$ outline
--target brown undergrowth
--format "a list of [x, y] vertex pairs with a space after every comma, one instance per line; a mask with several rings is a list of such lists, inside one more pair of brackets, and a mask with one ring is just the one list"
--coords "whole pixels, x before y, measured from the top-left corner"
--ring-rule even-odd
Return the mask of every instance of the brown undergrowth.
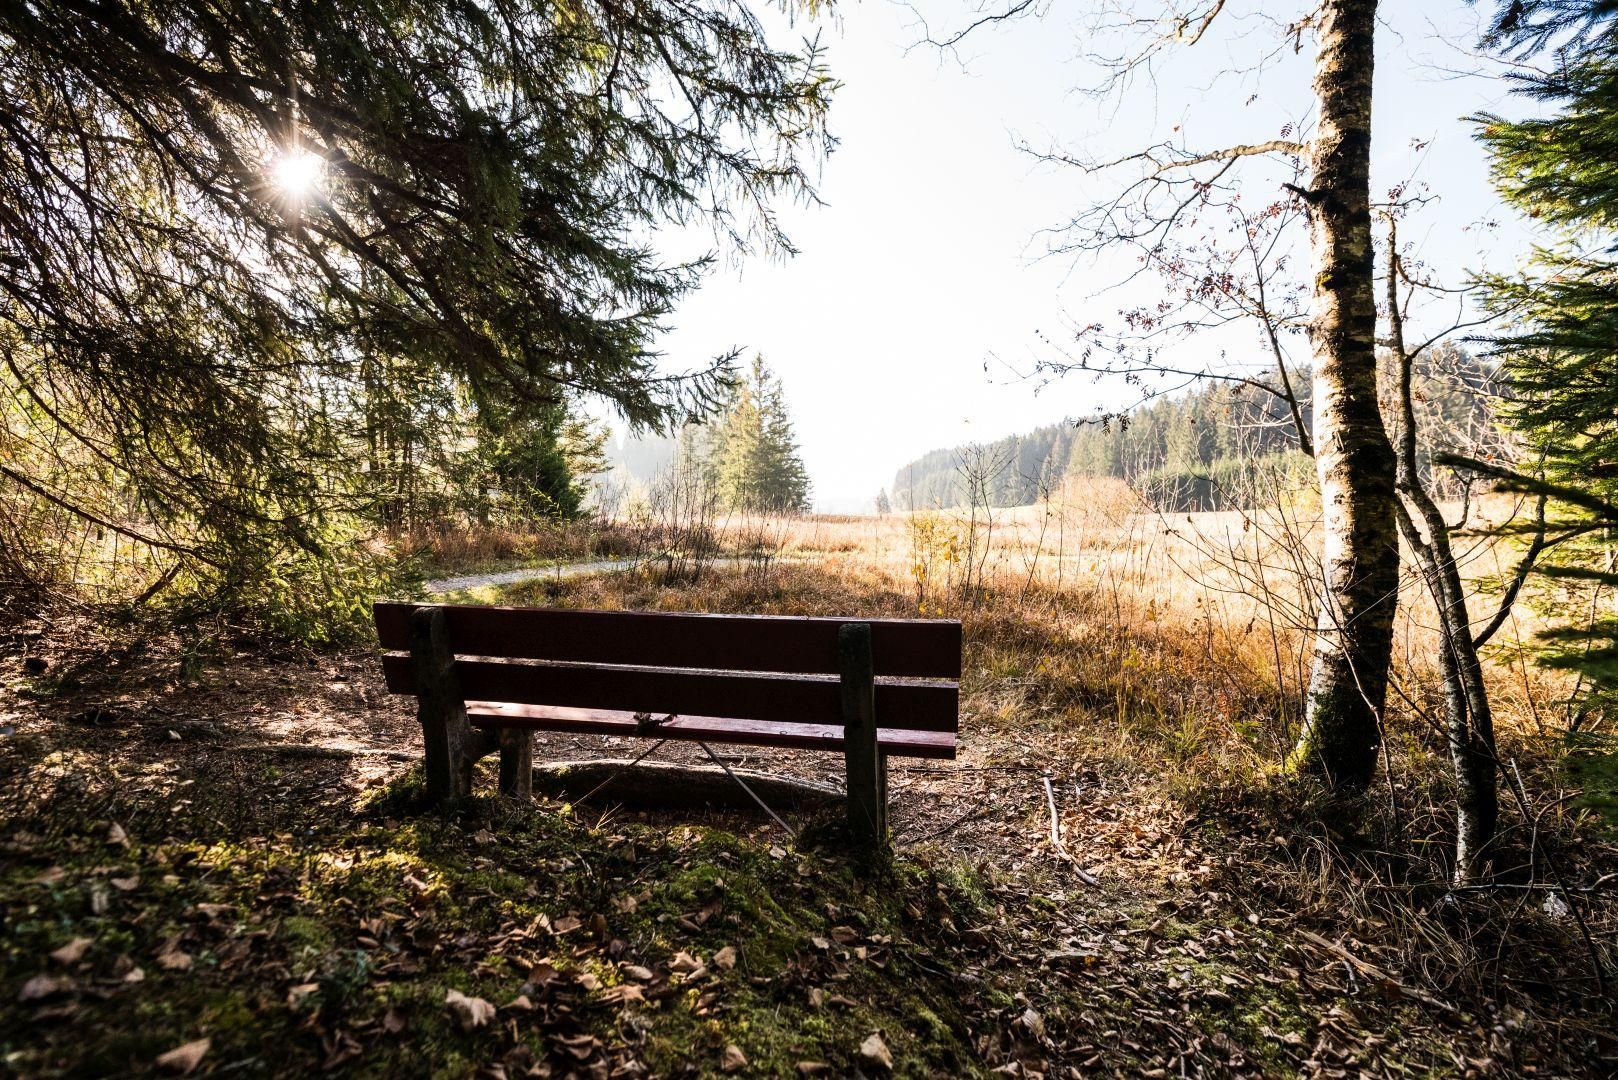
[[448, 570], [458, 573], [484, 572], [554, 561], [611, 558], [631, 554], [644, 540], [629, 526], [603, 521], [580, 521], [549, 524], [541, 522], [525, 527], [508, 527], [449, 525], [400, 532], [389, 537], [387, 542], [401, 561], [416, 564], [426, 575]]
[[[1270, 644], [1261, 629], [1151, 602], [1122, 604], [1108, 588], [1024, 589], [1013, 579], [974, 601], [934, 602], [934, 609], [964, 622], [963, 739], [979, 761], [1022, 764], [1059, 779], [1077, 804], [1064, 812], [1065, 842], [1082, 860], [1103, 867], [1119, 854], [1112, 816], [1140, 830], [1139, 815], [1112, 812], [1118, 804], [1147, 808], [1154, 820], [1147, 832], [1178, 834], [1209, 858], [1184, 861], [1159, 876], [1172, 884], [1201, 879], [1262, 909], [1281, 910], [1357, 956], [1337, 963], [1349, 980], [1384, 981], [1417, 1000], [1464, 1012], [1467, 1003], [1496, 1010], [1508, 1030], [1587, 1014], [1598, 1028], [1610, 1005], [1618, 962], [1617, 850], [1601, 817], [1581, 805], [1565, 771], [1565, 745], [1525, 706], [1551, 689], [1529, 670], [1493, 669], [1502, 707], [1502, 828], [1489, 885], [1460, 891], [1449, 886], [1453, 801], [1432, 673], [1407, 653], [1396, 675], [1404, 693], [1388, 716], [1388, 752], [1382, 782], [1358, 801], [1328, 800], [1278, 773], [1293, 738], [1293, 708], [1274, 676]], [[607, 577], [537, 588], [536, 601], [610, 607], [654, 606], [808, 614], [911, 615], [915, 607], [908, 576], [857, 557], [782, 569], [767, 587], [729, 575], [671, 592], [649, 578]], [[955, 838], [962, 848], [986, 850], [968, 835]]]
[[[520, 811], [488, 799], [449, 819], [410, 808], [410, 705], [385, 695], [369, 653], [316, 654], [222, 634], [210, 655], [184, 663], [172, 640], [97, 638], [86, 628], [40, 627], [10, 641], [0, 744], [6, 843], [0, 854], [0, 1049], [6, 1069], [36, 1076], [156, 1071], [161, 1053], [209, 1039], [196, 1071], [269, 1075], [306, 1071], [577, 1076], [716, 1074], [878, 1076], [889, 1070], [865, 1044], [875, 1034], [901, 1076], [1607, 1075], [1618, 1057], [1595, 975], [1612, 942], [1612, 908], [1601, 880], [1614, 858], [1587, 815], [1557, 791], [1553, 746], [1514, 732], [1529, 815], [1510, 810], [1499, 888], [1457, 894], [1443, 887], [1446, 789], [1438, 749], [1415, 714], [1391, 717], [1388, 782], [1349, 807], [1275, 777], [1290, 717], [1262, 632], [1099, 588], [1028, 589], [992, 576], [981, 593], [930, 599], [966, 624], [960, 760], [951, 764], [892, 763], [897, 862], [881, 873], [845, 860], [834, 845], [794, 844], [760, 816], [723, 810], [679, 815], [543, 804]], [[912, 616], [917, 597], [902, 564], [835, 554], [816, 561], [711, 568], [694, 582], [627, 573], [533, 582], [507, 590], [504, 602], [797, 614]], [[737, 753], [737, 762], [825, 779], [838, 770], [824, 755]], [[626, 746], [560, 735], [541, 740], [539, 756], [622, 755]], [[493, 1005], [489, 1021], [468, 1026], [449, 991]], [[1049, 840], [1049, 799], [1058, 806], [1061, 852]]]

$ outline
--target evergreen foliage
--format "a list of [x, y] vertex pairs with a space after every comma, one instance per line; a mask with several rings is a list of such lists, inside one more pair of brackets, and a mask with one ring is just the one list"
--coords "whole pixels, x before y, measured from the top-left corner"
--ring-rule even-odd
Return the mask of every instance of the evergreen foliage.
[[478, 409], [476, 455], [477, 472], [455, 487], [462, 493], [469, 514], [484, 523], [496, 518], [520, 520], [571, 518], [580, 514], [588, 491], [586, 480], [605, 468], [604, 434], [558, 406], [496, 403]]
[[722, 504], [731, 510], [777, 513], [801, 513], [809, 508], [810, 480], [802, 462], [780, 380], [770, 370], [760, 356], [755, 356], [746, 378], [736, 384], [724, 410], [714, 423], [692, 434], [684, 453], [689, 459], [703, 461]]
[[658, 370], [653, 338], [676, 302], [698, 284], [707, 261], [672, 263], [652, 246], [659, 226], [705, 216], [737, 251], [784, 246], [771, 207], [809, 192], [806, 163], [829, 145], [822, 126], [831, 86], [814, 43], [782, 51], [740, 0], [610, 5], [399, 3], [392, 0], [42, 3], [0, 6], [0, 514], [8, 578], [46, 584], [84, 577], [74, 555], [89, 534], [113, 538], [110, 578], [224, 598], [278, 575], [274, 567], [352, 555], [354, 523], [405, 520], [424, 476], [487, 460], [494, 476], [479, 478], [530, 514], [577, 508], [566, 470], [567, 409], [582, 393], [604, 396], [633, 424], [665, 429], [719, 401], [733, 358], [678, 379]]
[[589, 476], [604, 470], [604, 436], [563, 405], [471, 393], [453, 374], [399, 357], [384, 361], [373, 357], [361, 364], [364, 414], [364, 444], [352, 450], [364, 469], [355, 486], [356, 511], [365, 522], [388, 529], [409, 530], [458, 520], [518, 524], [534, 520], [574, 517], [582, 510]]
[[[1122, 478], [1136, 486], [1154, 507], [1167, 511], [1217, 510], [1247, 505], [1255, 477], [1278, 470], [1304, 486], [1314, 482], [1297, 465], [1299, 443], [1288, 408], [1276, 396], [1243, 384], [1206, 381], [1180, 396], [1156, 399], [1130, 412], [1094, 421], [1050, 425], [988, 444], [986, 459], [1008, 463], [989, 480], [989, 503], [998, 507], [1035, 504], [1054, 479], [1072, 475]], [[1417, 375], [1424, 427], [1438, 434], [1437, 451], [1476, 444], [1476, 432], [1493, 424], [1491, 403], [1499, 388], [1494, 364], [1455, 347], [1440, 346], [1424, 357]], [[901, 509], [920, 509], [964, 504], [960, 470], [964, 448], [934, 450], [898, 470], [892, 488]], [[1312, 423], [1308, 371], [1299, 376], [1303, 422]], [[1423, 447], [1423, 468], [1430, 470], [1429, 448]]]
[[[1550, 228], [1550, 239], [1520, 273], [1485, 280], [1489, 304], [1512, 328], [1494, 343], [1514, 388], [1511, 419], [1530, 445], [1524, 462], [1539, 466], [1529, 474], [1509, 472], [1492, 463], [1472, 463], [1503, 480], [1506, 487], [1546, 497], [1549, 506], [1539, 566], [1552, 581], [1555, 608], [1600, 611], [1599, 606], [1571, 604], [1573, 590], [1618, 588], [1610, 557], [1612, 531], [1618, 527], [1618, 217], [1618, 5], [1597, 0], [1504, 4], [1493, 40], [1501, 48], [1524, 58], [1554, 49], [1548, 71], [1519, 75], [1519, 92], [1556, 110], [1547, 115], [1516, 120], [1488, 114], [1479, 116], [1479, 135], [1491, 154], [1494, 181], [1506, 200]], [[1589, 684], [1609, 695], [1618, 688], [1618, 618], [1599, 614], [1583, 627], [1565, 627], [1550, 635], [1550, 662], [1581, 671]]]

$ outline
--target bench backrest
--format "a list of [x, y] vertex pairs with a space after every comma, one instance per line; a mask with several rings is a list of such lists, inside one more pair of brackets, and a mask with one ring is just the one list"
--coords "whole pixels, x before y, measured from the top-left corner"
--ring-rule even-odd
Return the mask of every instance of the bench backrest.
[[[442, 607], [461, 691], [467, 699], [506, 703], [817, 724], [839, 723], [838, 630], [849, 622], [870, 624], [879, 727], [920, 731], [957, 731], [962, 627], [953, 620], [862, 619], [433, 605]], [[416, 692], [409, 651], [412, 613], [424, 604], [385, 602], [374, 606], [388, 688], [397, 694]]]

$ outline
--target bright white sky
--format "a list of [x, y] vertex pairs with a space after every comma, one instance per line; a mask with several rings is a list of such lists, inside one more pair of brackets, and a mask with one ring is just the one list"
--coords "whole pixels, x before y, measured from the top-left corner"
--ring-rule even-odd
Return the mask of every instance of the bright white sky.
[[[865, 510], [902, 464], [930, 449], [1001, 436], [1128, 401], [1128, 390], [1073, 378], [1039, 391], [1013, 374], [1038, 356], [1037, 330], [1058, 337], [1072, 321], [1110, 320], [1135, 295], [1109, 289], [1132, 267], [1133, 258], [1079, 263], [1037, 260], [1039, 230], [1060, 223], [1113, 182], [1038, 164], [1013, 146], [1016, 139], [1081, 147], [1093, 156], [1137, 148], [1182, 124], [1188, 145], [1201, 149], [1276, 138], [1284, 121], [1308, 118], [1309, 50], [1251, 79], [1214, 80], [1217, 73], [1276, 48], [1276, 22], [1296, 19], [1303, 0], [1253, 0], [1229, 5], [1223, 34], [1166, 54], [1155, 87], [1139, 86], [1112, 108], [1071, 90], [1093, 82], [1082, 22], [1101, 0], [1070, 0], [1045, 17], [979, 31], [953, 60], [916, 41], [923, 35], [913, 11], [885, 0], [845, 1], [824, 33], [832, 72], [842, 83], [830, 119], [841, 145], [825, 165], [819, 189], [826, 205], [783, 214], [800, 254], [791, 260], [722, 266], [677, 313], [662, 345], [671, 367], [689, 369], [732, 346], [761, 351], [784, 382], [819, 510]], [[1424, 255], [1451, 281], [1486, 262], [1501, 263], [1523, 244], [1515, 223], [1499, 231], [1470, 228], [1482, 218], [1503, 216], [1487, 182], [1484, 159], [1461, 117], [1482, 109], [1519, 110], [1497, 78], [1455, 77], [1454, 70], [1473, 66], [1464, 49], [1477, 38], [1479, 11], [1460, 0], [1388, 0], [1379, 36], [1374, 192], [1418, 171], [1443, 200], [1419, 222]], [[936, 0], [923, 9], [938, 32], [968, 18], [963, 0]], [[1124, 7], [1153, 8], [1161, 0], [1122, 1]], [[1433, 142], [1419, 155], [1410, 146], [1417, 138]], [[1253, 199], [1272, 197], [1273, 181]]]

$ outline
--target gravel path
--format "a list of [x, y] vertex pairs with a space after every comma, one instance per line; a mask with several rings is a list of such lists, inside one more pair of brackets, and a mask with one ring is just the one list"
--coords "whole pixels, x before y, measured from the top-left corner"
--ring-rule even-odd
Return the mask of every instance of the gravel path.
[[487, 574], [462, 576], [425, 582], [425, 589], [430, 593], [445, 593], [490, 586], [501, 586], [543, 577], [568, 578], [591, 573], [630, 568], [636, 564], [631, 558], [564, 564], [552, 564]]
[[[441, 594], [476, 588], [505, 585], [541, 578], [564, 579], [593, 573], [629, 569], [642, 564], [639, 560], [624, 558], [571, 563], [556, 563], [487, 574], [462, 576], [428, 581], [423, 584], [428, 593]], [[711, 567], [745, 564], [751, 560], [740, 556], [723, 556], [706, 560], [704, 565]], [[814, 555], [794, 554], [776, 557], [775, 562], [801, 562], [813, 560]]]

